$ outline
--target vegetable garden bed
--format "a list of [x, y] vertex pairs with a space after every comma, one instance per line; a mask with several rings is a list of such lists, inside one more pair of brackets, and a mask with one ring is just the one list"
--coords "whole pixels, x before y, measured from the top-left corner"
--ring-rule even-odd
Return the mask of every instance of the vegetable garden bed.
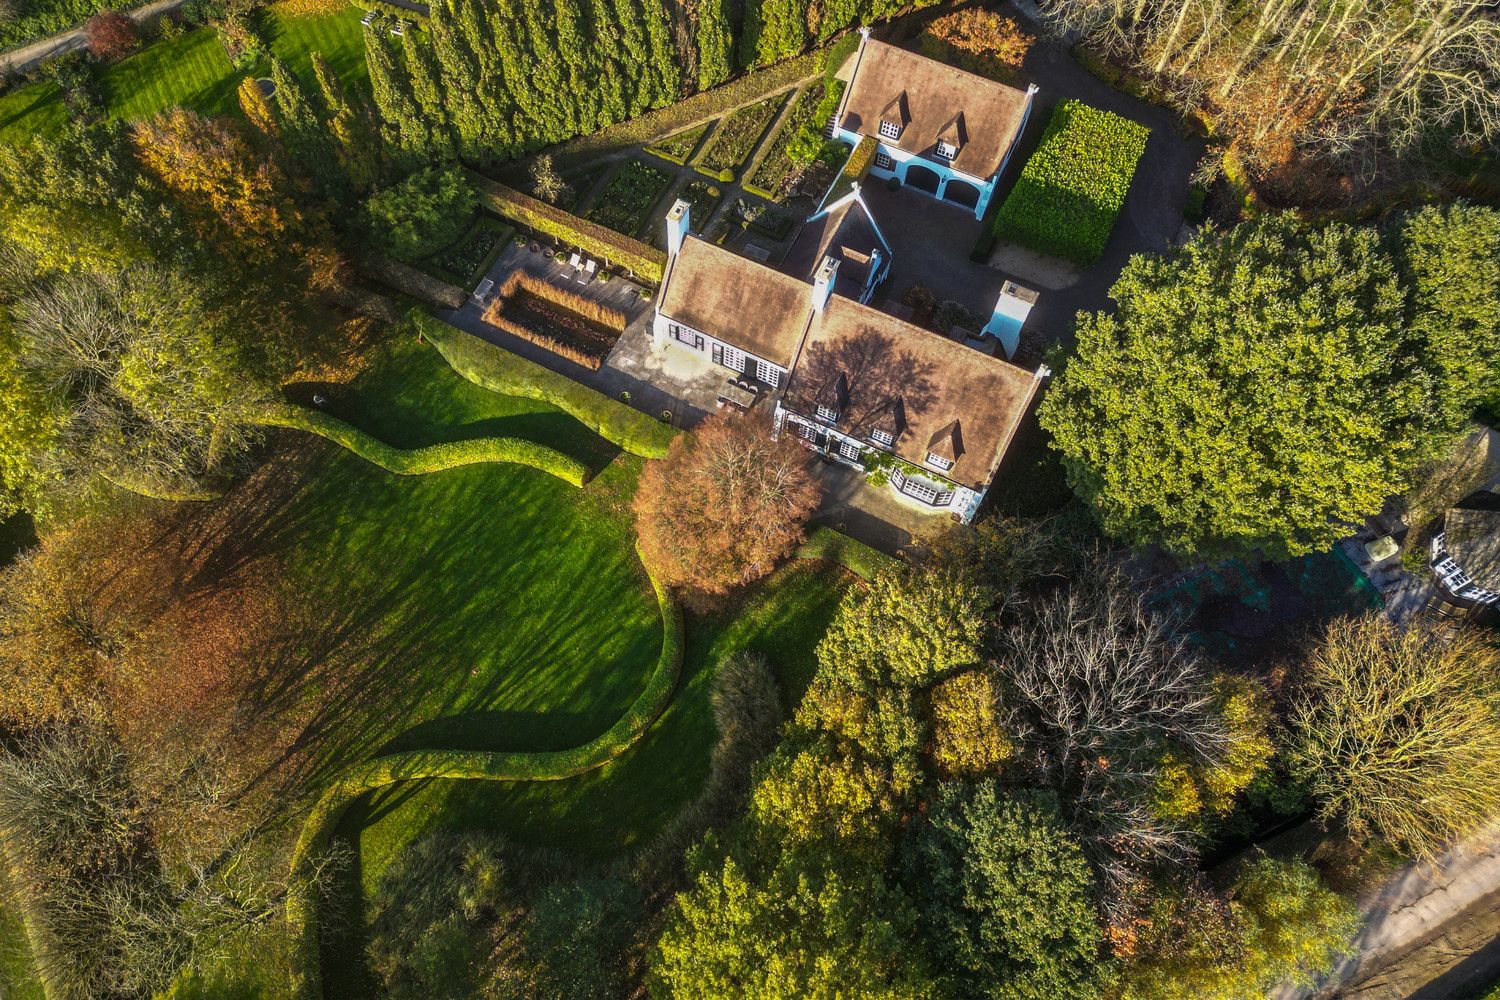
[[1000, 239], [1089, 265], [1103, 255], [1150, 133], [1145, 126], [1071, 100], [1057, 106], [1037, 149], [994, 219], [994, 234]]
[[[844, 88], [843, 82], [835, 80], [825, 86], [817, 82], [797, 96], [795, 106], [751, 179], [750, 185], [755, 193], [774, 200], [782, 200], [789, 192], [792, 184], [812, 161], [805, 156], [822, 147], [823, 126], [834, 111]], [[801, 159], [793, 156], [794, 148], [804, 154]]]
[[644, 223], [646, 214], [668, 186], [671, 178], [666, 172], [633, 159], [626, 164], [609, 182], [599, 202], [588, 214], [588, 218], [619, 233], [628, 234], [636, 232]]
[[742, 167], [787, 99], [786, 95], [779, 95], [743, 109], [721, 123], [701, 161], [702, 167], [712, 173], [722, 175], [723, 171], [736, 172]]
[[507, 237], [514, 231], [514, 227], [488, 216], [482, 216], [463, 237], [447, 249], [432, 256], [430, 262], [467, 289], [472, 287], [498, 255]]
[[685, 164], [697, 150], [705, 134], [715, 122], [708, 122], [693, 128], [673, 135], [647, 146], [647, 151], [663, 158], [679, 164]]

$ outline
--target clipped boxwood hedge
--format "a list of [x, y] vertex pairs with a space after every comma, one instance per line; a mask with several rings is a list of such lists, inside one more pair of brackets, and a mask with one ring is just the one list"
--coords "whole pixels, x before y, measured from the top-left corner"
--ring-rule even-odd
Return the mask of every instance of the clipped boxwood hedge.
[[498, 393], [540, 400], [558, 407], [627, 452], [649, 458], [664, 457], [677, 431], [671, 426], [519, 356], [455, 328], [417, 309], [410, 314], [420, 333], [434, 345], [457, 374], [482, 387]]
[[308, 878], [340, 817], [351, 802], [369, 792], [404, 780], [453, 779], [508, 781], [561, 780], [601, 767], [631, 747], [669, 706], [681, 673], [685, 645], [682, 617], [666, 588], [652, 576], [663, 624], [662, 645], [656, 669], [635, 701], [607, 731], [586, 744], [566, 750], [493, 752], [448, 750], [421, 750], [384, 756], [349, 768], [321, 795], [305, 821], [293, 851], [286, 911], [294, 941], [292, 995], [299, 1000], [321, 1000], [323, 995], [316, 907], [318, 902], [306, 889]]
[[643, 280], [656, 284], [662, 281], [666, 260], [666, 254], [652, 247], [600, 225], [590, 222], [471, 171], [470, 178], [484, 205], [496, 214], [579, 247], [592, 256], [601, 257], [611, 264], [627, 267]]
[[257, 424], [302, 430], [332, 441], [389, 472], [401, 475], [421, 475], [474, 464], [501, 462], [523, 465], [547, 472], [575, 486], [581, 486], [588, 480], [588, 469], [584, 464], [544, 445], [518, 438], [483, 437], [408, 450], [391, 446], [339, 419], [321, 411], [286, 403], [271, 403], [258, 408], [250, 419]]
[[1056, 106], [1037, 151], [1031, 157], [993, 221], [997, 238], [1089, 265], [1103, 254], [1145, 148], [1149, 130], [1137, 123], [1071, 99]]
[[837, 563], [856, 575], [868, 581], [881, 571], [897, 563], [896, 559], [866, 544], [826, 526], [817, 526], [809, 532], [805, 541], [794, 553], [796, 559], [829, 561]]
[[852, 150], [843, 168], [821, 204], [825, 207], [832, 204], [849, 193], [857, 183], [863, 182], [873, 165], [879, 142], [873, 136], [863, 136], [858, 144]]

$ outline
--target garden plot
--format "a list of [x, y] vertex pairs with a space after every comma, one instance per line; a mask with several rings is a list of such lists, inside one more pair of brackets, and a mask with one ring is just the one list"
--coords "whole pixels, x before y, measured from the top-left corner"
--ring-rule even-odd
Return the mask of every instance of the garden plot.
[[620, 234], [629, 235], [637, 231], [644, 223], [647, 214], [672, 180], [667, 172], [633, 159], [611, 178], [598, 203], [589, 211], [587, 218]]
[[993, 231], [998, 239], [1088, 265], [1103, 255], [1150, 133], [1145, 126], [1072, 100], [1060, 104], [1054, 111], [1037, 151], [1033, 154], [995, 218]]
[[517, 271], [508, 277], [482, 316], [489, 324], [542, 347], [592, 370], [597, 370], [629, 323], [624, 313], [524, 271]]
[[745, 163], [787, 99], [787, 95], [779, 95], [741, 110], [722, 123], [712, 137], [711, 144], [701, 158], [700, 168], [723, 180], [731, 180]]
[[711, 121], [662, 139], [647, 146], [647, 151], [664, 159], [680, 164], [685, 164], [697, 150], [706, 133], [716, 123]]

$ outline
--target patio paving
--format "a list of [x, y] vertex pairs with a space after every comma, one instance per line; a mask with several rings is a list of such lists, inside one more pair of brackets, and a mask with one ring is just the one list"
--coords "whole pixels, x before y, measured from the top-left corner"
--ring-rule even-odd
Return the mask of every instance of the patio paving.
[[887, 554], [910, 550], [913, 542], [929, 537], [947, 527], [952, 521], [950, 513], [933, 511], [903, 498], [888, 485], [876, 486], [868, 483], [863, 472], [831, 460], [814, 464], [814, 472], [824, 488], [823, 499], [814, 517], [814, 523], [832, 527]]

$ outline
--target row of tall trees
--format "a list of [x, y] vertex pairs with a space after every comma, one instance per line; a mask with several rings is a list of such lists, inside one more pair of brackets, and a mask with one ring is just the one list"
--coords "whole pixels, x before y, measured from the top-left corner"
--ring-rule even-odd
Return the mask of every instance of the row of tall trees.
[[784, 60], [850, 26], [888, 18], [909, 5], [889, 0], [760, 0], [743, 5], [707, 0], [687, 5], [687, 29], [679, 31], [664, 0], [563, 0], [549, 5], [523, 0], [482, 3], [477, 0], [437, 0], [422, 31], [408, 30], [398, 39], [379, 24], [366, 33], [366, 54], [386, 144], [412, 164], [455, 159], [478, 163], [502, 159], [598, 129], [673, 102], [689, 91], [716, 87], [740, 69]]
[[1300, 149], [1333, 156], [1376, 150], [1406, 152], [1422, 143], [1473, 145], [1500, 136], [1500, 25], [1488, 0], [1414, 0], [1400, 4], [1362, 0], [1168, 0], [1144, 4], [1131, 0], [1046, 0], [1043, 6], [1064, 28], [1074, 30], [1166, 85], [1186, 103], [1207, 107], [1249, 158], [1262, 164], [1276, 164]]

